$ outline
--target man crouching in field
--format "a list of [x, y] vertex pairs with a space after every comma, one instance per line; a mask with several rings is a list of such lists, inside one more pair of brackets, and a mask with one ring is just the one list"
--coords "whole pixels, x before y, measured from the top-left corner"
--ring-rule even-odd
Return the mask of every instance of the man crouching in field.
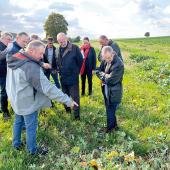
[[40, 108], [50, 106], [50, 100], [57, 100], [57, 101], [65, 104], [70, 107], [74, 107], [74, 105], [78, 106], [74, 101], [61, 91], [54, 85], [51, 84], [44, 74], [42, 69], [38, 63], [43, 57], [45, 51], [45, 47], [43, 43], [39, 41], [33, 41], [28, 44], [25, 52], [21, 51], [17, 53], [10, 57], [8, 61], [6, 90], [13, 109], [15, 113], [15, 119], [13, 129], [13, 146], [17, 149], [21, 149], [22, 145], [21, 138], [21, 133], [23, 122], [26, 126], [26, 142], [28, 151], [32, 154], [40, 154], [44, 155], [49, 151], [45, 148], [37, 147], [36, 142], [36, 131], [38, 123], [38, 111]]
[[102, 48], [102, 56], [103, 60], [101, 64], [99, 69], [97, 69], [96, 74], [101, 81], [102, 79], [102, 90], [105, 102], [107, 118], [107, 127], [106, 131], [107, 133], [112, 131], [112, 130], [117, 128], [117, 122], [115, 113], [119, 104], [120, 104], [122, 96], [122, 82], [124, 71], [124, 65], [121, 59], [116, 54], [110, 46], [106, 46]]

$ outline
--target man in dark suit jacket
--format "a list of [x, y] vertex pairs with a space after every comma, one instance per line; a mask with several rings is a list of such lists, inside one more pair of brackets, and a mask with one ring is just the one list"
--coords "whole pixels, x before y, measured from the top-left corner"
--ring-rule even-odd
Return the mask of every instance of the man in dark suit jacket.
[[44, 58], [43, 58], [45, 63], [49, 63], [51, 65], [51, 69], [47, 69], [45, 70], [45, 74], [48, 79], [50, 79], [50, 75], [51, 75], [55, 83], [56, 87], [60, 88], [60, 86], [58, 78], [58, 72], [56, 60], [56, 56], [57, 50], [55, 46], [53, 44], [53, 38], [48, 38], [48, 43], [45, 50]]
[[105, 102], [107, 118], [107, 127], [106, 132], [110, 132], [114, 129], [117, 129], [117, 123], [116, 114], [115, 114], [119, 104], [121, 103], [122, 96], [123, 90], [122, 83], [124, 71], [124, 65], [120, 57], [118, 57], [116, 52], [109, 46], [105, 46], [102, 50], [102, 56], [103, 60], [100, 66], [101, 67], [97, 69], [96, 73], [99, 79], [102, 80], [102, 90]]
[[[57, 63], [59, 66], [60, 80], [62, 88], [62, 91], [72, 97], [72, 99], [76, 101], [76, 103], [80, 106], [79, 87], [79, 74], [81, 66], [82, 66], [83, 58], [81, 53], [79, 47], [69, 42], [68, 39], [64, 33], [59, 33], [57, 36], [57, 40], [59, 44], [59, 53], [57, 59]], [[80, 107], [76, 107], [73, 108], [74, 112], [74, 115], [76, 120], [79, 120], [80, 118]], [[65, 106], [65, 108], [67, 112], [71, 112], [71, 109]]]
[[[10, 115], [8, 109], [8, 99], [6, 91], [6, 81], [7, 67], [6, 58], [2, 58], [4, 59], [0, 60], [0, 101], [1, 111], [3, 112], [3, 116], [4, 120], [8, 120], [10, 117]], [[11, 43], [13, 37], [10, 33], [6, 32], [4, 33], [3, 33], [0, 39], [0, 51], [4, 51], [6, 49], [8, 44]]]

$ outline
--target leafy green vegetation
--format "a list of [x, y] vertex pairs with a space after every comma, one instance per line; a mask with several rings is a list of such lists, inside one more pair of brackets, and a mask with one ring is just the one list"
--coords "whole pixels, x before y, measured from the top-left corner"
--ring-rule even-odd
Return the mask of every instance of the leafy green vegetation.
[[[135, 39], [121, 39], [117, 41], [123, 52], [125, 65], [124, 86], [124, 95], [122, 103], [117, 112], [118, 119], [120, 130], [116, 131], [111, 134], [106, 134], [100, 131], [106, 124], [106, 118], [104, 105], [100, 87], [100, 82], [94, 75], [94, 92], [92, 97], [85, 96], [81, 98], [81, 121], [74, 121], [72, 115], [67, 114], [61, 104], [55, 103], [55, 107], [49, 109], [41, 110], [39, 118], [38, 139], [37, 137], [38, 144], [49, 146], [49, 153], [46, 157], [34, 156], [30, 156], [25, 150], [19, 151], [14, 150], [11, 145], [12, 139], [12, 126], [13, 120], [4, 123], [1, 117], [0, 122], [0, 169], [6, 170], [10, 169], [19, 170], [35, 169], [37, 170], [42, 169], [49, 170], [72, 169], [77, 170], [82, 169], [100, 169], [104, 170], [131, 169], [170, 169], [170, 155], [169, 151], [170, 143], [170, 102], [169, 98], [170, 80], [170, 37], [157, 37], [159, 38]], [[99, 44], [94, 40], [92, 44], [98, 52]], [[22, 138], [25, 140], [25, 133]]]

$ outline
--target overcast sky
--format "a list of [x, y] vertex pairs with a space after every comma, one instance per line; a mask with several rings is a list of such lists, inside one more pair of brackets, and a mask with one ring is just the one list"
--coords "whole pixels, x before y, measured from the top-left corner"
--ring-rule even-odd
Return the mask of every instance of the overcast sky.
[[83, 36], [88, 36], [92, 38], [98, 38], [99, 35], [104, 34], [111, 38], [138, 37], [142, 37], [146, 31], [150, 32], [152, 36], [159, 36], [170, 35], [170, 0], [65, 0], [63, 3], [63, 0], [0, 0], [0, 30], [4, 31], [8, 31], [15, 32], [25, 31], [31, 34], [35, 33], [41, 36], [45, 35], [43, 28], [44, 22], [48, 15], [52, 12], [63, 14], [69, 24], [69, 28], [68, 35], [73, 37], [78, 35]]

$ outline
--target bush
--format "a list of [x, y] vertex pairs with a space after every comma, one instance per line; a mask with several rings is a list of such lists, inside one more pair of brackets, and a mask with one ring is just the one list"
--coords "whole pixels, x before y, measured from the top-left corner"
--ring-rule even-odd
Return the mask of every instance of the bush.
[[139, 63], [149, 59], [153, 58], [153, 57], [141, 55], [139, 54], [132, 54], [130, 57], [130, 59], [134, 61], [135, 62]]

